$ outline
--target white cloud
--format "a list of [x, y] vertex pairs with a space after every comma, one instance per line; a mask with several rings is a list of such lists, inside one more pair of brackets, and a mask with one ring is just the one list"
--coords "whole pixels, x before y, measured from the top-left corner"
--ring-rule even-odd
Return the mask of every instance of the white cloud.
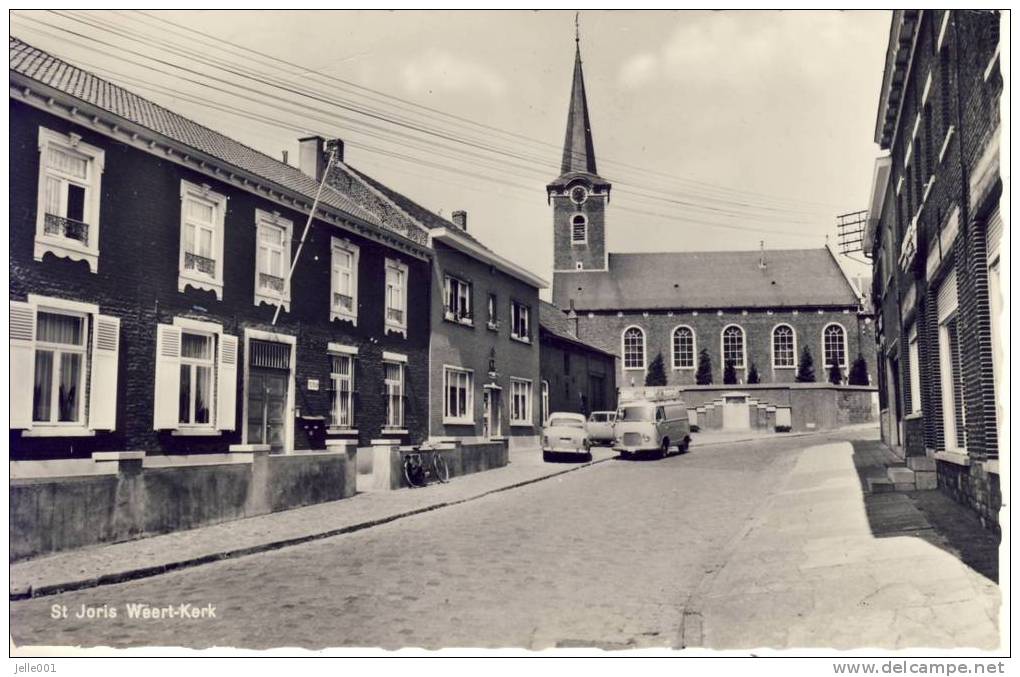
[[652, 81], [660, 70], [660, 59], [655, 55], [647, 52], [637, 54], [630, 57], [624, 62], [620, 70], [620, 84], [625, 87], [639, 87]]
[[445, 51], [433, 48], [411, 61], [406, 62], [401, 71], [405, 90], [412, 93], [455, 92], [480, 92], [492, 98], [500, 98], [507, 90], [506, 81], [496, 72], [482, 63], [465, 59]]

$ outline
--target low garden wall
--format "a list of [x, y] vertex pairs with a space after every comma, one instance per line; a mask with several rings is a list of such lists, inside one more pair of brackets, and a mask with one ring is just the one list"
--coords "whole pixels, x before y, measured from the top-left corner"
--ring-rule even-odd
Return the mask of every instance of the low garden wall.
[[[438, 444], [438, 450], [448, 465], [451, 478], [484, 471], [506, 466], [509, 461], [509, 447], [507, 439], [484, 442], [463, 443], [459, 441]], [[405, 456], [413, 447], [390, 445], [380, 445], [373, 448], [375, 457], [373, 463], [373, 485], [375, 490], [389, 490], [409, 487], [403, 472], [403, 461]], [[389, 460], [386, 464], [382, 459]]]
[[10, 561], [14, 561], [54, 552], [103, 543], [109, 543], [215, 524], [355, 495], [356, 479], [354, 451], [333, 451], [271, 456], [266, 448], [228, 454], [207, 455], [202, 458], [147, 456], [142, 452], [107, 452], [94, 454], [91, 462], [82, 459], [74, 467], [80, 474], [66, 475], [67, 464], [47, 466], [47, 461], [24, 462], [13, 471], [10, 486]]

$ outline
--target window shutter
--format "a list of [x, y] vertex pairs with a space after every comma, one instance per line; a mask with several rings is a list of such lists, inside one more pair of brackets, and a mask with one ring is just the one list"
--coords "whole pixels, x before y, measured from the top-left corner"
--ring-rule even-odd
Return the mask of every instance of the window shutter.
[[180, 399], [180, 376], [181, 328], [170, 325], [159, 324], [157, 328], [154, 409], [154, 430], [178, 428]]
[[958, 308], [958, 298], [956, 272], [954, 267], [954, 269], [949, 270], [944, 280], [937, 293], [937, 308], [938, 320], [941, 324]]
[[116, 423], [119, 340], [120, 318], [96, 314], [94, 322], [91, 374], [89, 396], [89, 427], [94, 430], [115, 430]]
[[32, 415], [35, 361], [34, 348], [36, 316], [36, 309], [31, 303], [10, 301], [10, 429], [31, 429]]
[[219, 352], [217, 378], [217, 403], [216, 426], [218, 430], [234, 430], [236, 425], [236, 408], [238, 361], [238, 337], [224, 334], [219, 336]]

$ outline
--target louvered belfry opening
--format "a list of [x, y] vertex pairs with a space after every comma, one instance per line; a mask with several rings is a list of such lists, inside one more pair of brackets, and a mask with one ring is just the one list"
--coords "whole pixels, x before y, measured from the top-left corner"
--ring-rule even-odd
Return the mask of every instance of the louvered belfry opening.
[[283, 343], [254, 339], [250, 341], [249, 352], [249, 365], [255, 367], [284, 370], [290, 370], [290, 345]]

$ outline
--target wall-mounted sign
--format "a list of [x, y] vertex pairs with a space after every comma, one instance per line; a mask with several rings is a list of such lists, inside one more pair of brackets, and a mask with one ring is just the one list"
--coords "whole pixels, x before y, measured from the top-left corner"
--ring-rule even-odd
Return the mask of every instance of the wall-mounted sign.
[[312, 391], [319, 391], [319, 379], [308, 379], [307, 384], [307, 390]]

